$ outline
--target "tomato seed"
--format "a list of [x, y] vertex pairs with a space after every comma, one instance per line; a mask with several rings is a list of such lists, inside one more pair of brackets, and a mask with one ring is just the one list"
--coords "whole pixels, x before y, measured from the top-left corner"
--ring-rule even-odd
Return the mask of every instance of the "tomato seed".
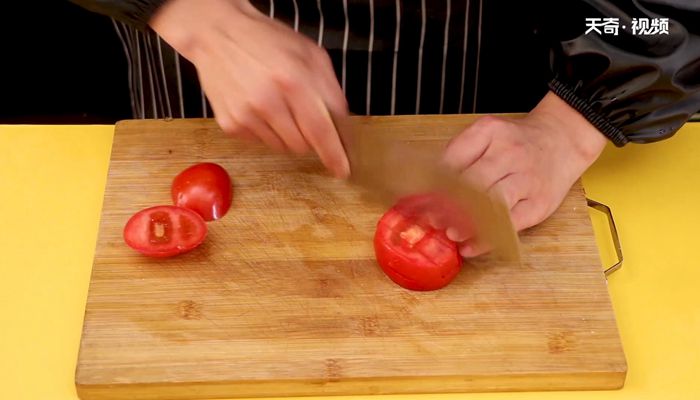
[[411, 248], [418, 242], [426, 235], [426, 231], [418, 225], [411, 225], [409, 228], [400, 233], [400, 237], [408, 243]]
[[161, 211], [158, 212], [155, 212], [150, 215], [149, 234], [149, 242], [153, 244], [160, 244], [167, 243], [171, 240], [172, 222], [168, 213]]
[[163, 224], [161, 223], [155, 223], [155, 236], [159, 237], [159, 238], [164, 236], [165, 232], [165, 228]]

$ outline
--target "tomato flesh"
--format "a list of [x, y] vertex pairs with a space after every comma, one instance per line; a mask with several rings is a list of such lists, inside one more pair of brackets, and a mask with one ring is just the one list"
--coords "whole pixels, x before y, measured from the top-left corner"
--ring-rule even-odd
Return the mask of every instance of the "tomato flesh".
[[155, 211], [150, 214], [149, 233], [149, 243], [155, 245], [168, 243], [172, 238], [172, 222], [169, 214], [164, 211]]
[[221, 218], [229, 211], [233, 197], [233, 189], [230, 177], [224, 168], [214, 163], [200, 163], [189, 167], [178, 174], [173, 181], [171, 189], [172, 202], [177, 206], [187, 208], [196, 212], [206, 221], [213, 221]]
[[407, 289], [424, 291], [440, 289], [450, 283], [460, 271], [462, 262], [456, 243], [448, 239], [444, 231], [436, 229], [429, 225], [424, 218], [411, 214], [407, 214], [402, 207], [392, 207], [379, 221], [374, 239], [375, 254], [379, 264], [388, 277], [397, 284]]
[[124, 239], [127, 245], [145, 255], [153, 257], [169, 257], [189, 251], [200, 245], [206, 237], [207, 227], [200, 215], [189, 209], [173, 206], [156, 206], [139, 211], [130, 218], [126, 224], [123, 233]]

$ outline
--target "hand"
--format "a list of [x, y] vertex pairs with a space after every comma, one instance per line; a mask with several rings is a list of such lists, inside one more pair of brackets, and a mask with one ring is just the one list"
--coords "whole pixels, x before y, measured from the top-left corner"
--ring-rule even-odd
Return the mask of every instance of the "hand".
[[[480, 118], [449, 143], [444, 155], [445, 162], [452, 168], [458, 170], [463, 178], [492, 195], [501, 197], [510, 209], [512, 222], [518, 231], [534, 226], [549, 217], [559, 206], [573, 184], [597, 158], [606, 144], [606, 138], [580, 114], [550, 91], [526, 117], [520, 119], [489, 116]], [[465, 257], [474, 257], [489, 250], [454, 229], [447, 229], [449, 239], [462, 242], [460, 252]]]
[[331, 116], [343, 116], [347, 114], [347, 103], [335, 76], [332, 64], [326, 52], [304, 36], [262, 14], [245, 0], [170, 0], [159, 9], [150, 22], [153, 29], [176, 50], [196, 66], [202, 87], [208, 97], [218, 123], [223, 131], [238, 137], [262, 141], [273, 149], [291, 151], [300, 155], [313, 149], [327, 168], [338, 177], [349, 176], [349, 164]]

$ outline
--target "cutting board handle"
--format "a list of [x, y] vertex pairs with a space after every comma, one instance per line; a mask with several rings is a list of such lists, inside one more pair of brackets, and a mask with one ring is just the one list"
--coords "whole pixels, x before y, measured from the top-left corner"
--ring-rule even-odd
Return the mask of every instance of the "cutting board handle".
[[607, 277], [622, 267], [623, 255], [618, 233], [611, 209], [606, 205], [597, 201], [587, 198], [586, 198], [588, 206], [605, 214], [607, 217], [610, 230], [617, 257], [617, 262], [603, 271], [606, 277]]

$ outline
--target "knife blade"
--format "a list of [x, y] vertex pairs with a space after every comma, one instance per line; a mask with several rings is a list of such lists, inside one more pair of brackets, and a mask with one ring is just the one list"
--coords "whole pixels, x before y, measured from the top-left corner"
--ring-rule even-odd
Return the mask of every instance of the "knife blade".
[[423, 202], [419, 212], [429, 213], [462, 232], [471, 232], [473, 240], [486, 248], [492, 249], [491, 254], [500, 260], [520, 263], [519, 239], [510, 218], [509, 210], [503, 201], [473, 187], [440, 162], [441, 147], [430, 146], [425, 143], [411, 143], [400, 140], [396, 132], [378, 132], [356, 117], [345, 117], [335, 121], [343, 145], [349, 160], [351, 172], [350, 182], [364, 188], [370, 196], [390, 207], [408, 196], [429, 194], [434, 201]]

